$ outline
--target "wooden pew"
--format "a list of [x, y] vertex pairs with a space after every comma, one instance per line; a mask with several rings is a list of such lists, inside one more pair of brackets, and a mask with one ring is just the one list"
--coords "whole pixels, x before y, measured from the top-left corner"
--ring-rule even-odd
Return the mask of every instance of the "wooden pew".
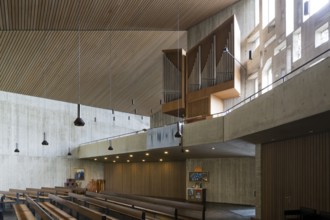
[[109, 219], [113, 220], [116, 218], [111, 218], [106, 216], [106, 215], [101, 213], [79, 205], [70, 201], [64, 199], [52, 194], [48, 194], [49, 198], [56, 203], [66, 207], [72, 211], [76, 212], [77, 214], [76, 218], [79, 219], [79, 215], [82, 215], [92, 220], [105, 220]]
[[45, 210], [52, 216], [56, 219], [61, 220], [75, 220], [77, 219], [73, 217], [64, 211], [55, 206], [48, 202], [39, 202], [39, 205]]
[[102, 192], [102, 194], [115, 196], [119, 197], [132, 199], [151, 203], [176, 208], [178, 213], [178, 218], [181, 219], [200, 219], [205, 220], [205, 212], [206, 210], [204, 205], [196, 203], [191, 203], [185, 202], [175, 201], [164, 199], [150, 197], [126, 194], [113, 193], [107, 192]]
[[0, 194], [4, 195], [6, 199], [14, 200], [17, 204], [18, 203], [21, 201], [25, 201], [25, 196], [24, 198], [22, 193], [19, 193], [11, 191], [0, 191]]
[[68, 193], [70, 197], [81, 201], [85, 203], [91, 204], [93, 205], [107, 210], [107, 215], [111, 215], [113, 211], [114, 212], [117, 213], [121, 215], [130, 217], [136, 219], [140, 219], [144, 220], [145, 218], [145, 212], [140, 210], [134, 209], [130, 207], [127, 207], [116, 204], [103, 201], [94, 198], [83, 196], [85, 195], [80, 195], [72, 193]]
[[28, 208], [25, 204], [14, 204], [13, 207], [15, 211], [16, 216], [18, 220], [35, 220], [35, 218], [31, 211]]
[[53, 220], [53, 218], [47, 213], [32, 199], [28, 196], [26, 196], [26, 200], [30, 207], [32, 209], [37, 213], [42, 220]]
[[42, 201], [49, 200], [48, 195], [49, 192], [45, 192], [44, 190], [35, 188], [26, 188], [26, 190], [27, 192], [36, 193], [37, 197], [37, 201]]
[[90, 192], [86, 192], [86, 195], [91, 197], [98, 198], [105, 200], [105, 201], [121, 205], [132, 207], [146, 212], [147, 216], [145, 217], [150, 219], [150, 218], [158, 216], [159, 217], [160, 216], [164, 219], [177, 219], [177, 209], [175, 208], [157, 204], [140, 201], [136, 200], [119, 197], [102, 194], [98, 193]]

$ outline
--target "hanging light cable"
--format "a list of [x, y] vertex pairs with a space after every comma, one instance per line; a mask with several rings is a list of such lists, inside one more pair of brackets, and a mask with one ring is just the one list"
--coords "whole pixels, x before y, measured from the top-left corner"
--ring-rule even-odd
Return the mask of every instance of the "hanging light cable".
[[81, 13], [80, 4], [80, 0], [78, 0], [78, 34], [78, 104], [77, 109], [78, 115], [74, 122], [74, 125], [77, 126], [83, 126], [86, 124], [80, 116], [80, 64], [81, 66], [80, 57], [81, 51], [80, 44], [81, 46], [80, 28], [80, 11]]
[[[178, 86], [178, 94], [179, 92], [178, 101], [178, 109], [177, 116], [178, 114], [177, 128], [177, 132], [175, 133], [175, 137], [177, 138], [181, 138], [182, 136], [182, 128], [183, 124], [180, 121], [180, 93], [182, 90], [181, 86], [180, 88], [180, 83], [182, 87], [182, 81], [180, 81], [180, 76], [182, 80], [182, 75], [180, 75], [185, 73], [181, 72], [180, 74], [180, 5], [179, 0], [178, 1], [178, 5], [177, 10], [178, 8], [177, 19], [177, 64]], [[182, 103], [183, 95], [183, 94], [181, 94], [181, 101]]]

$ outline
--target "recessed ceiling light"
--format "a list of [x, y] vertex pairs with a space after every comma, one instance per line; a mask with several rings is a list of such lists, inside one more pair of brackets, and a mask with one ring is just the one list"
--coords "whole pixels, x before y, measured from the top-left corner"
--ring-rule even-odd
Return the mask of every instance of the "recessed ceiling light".
[[116, 156], [116, 159], [119, 159], [119, 156]]
[[142, 159], [142, 162], [145, 162], [145, 159]]
[[94, 158], [95, 161], [97, 161], [97, 158]]
[[149, 153], [145, 153], [146, 156], [149, 156]]
[[162, 160], [164, 159], [159, 159], [160, 162], [164, 161]]
[[116, 160], [113, 160], [113, 163], [116, 163]]
[[133, 157], [132, 153], [131, 155], [130, 153], [129, 157]]
[[191, 151], [189, 149], [185, 149], [186, 154], [187, 153]]
[[104, 160], [107, 160], [109, 158], [105, 157], [104, 156]]
[[212, 150], [215, 150], [215, 147], [212, 147]]
[[128, 164], [130, 161], [131, 160], [127, 160]]
[[164, 154], [168, 154], [168, 151], [165, 151]]

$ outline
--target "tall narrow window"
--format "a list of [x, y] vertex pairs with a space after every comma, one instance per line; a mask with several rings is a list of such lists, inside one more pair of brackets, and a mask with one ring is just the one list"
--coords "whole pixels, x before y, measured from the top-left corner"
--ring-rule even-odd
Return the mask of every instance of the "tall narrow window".
[[293, 34], [293, 45], [292, 49], [293, 51], [292, 53], [293, 57], [292, 55], [293, 62], [294, 62], [301, 58], [301, 28], [297, 29]]
[[259, 24], [260, 20], [260, 5], [259, 7], [260, 3], [259, 0], [255, 0], [255, 27]]
[[286, 36], [290, 35], [293, 32], [294, 28], [294, 1], [292, 0], [286, 0]]
[[325, 43], [329, 40], [329, 23], [327, 22], [315, 31], [315, 48], [320, 46], [321, 45]]
[[262, 25], [264, 29], [275, 17], [275, 0], [262, 0]]
[[262, 94], [272, 89], [272, 82], [273, 78], [272, 73], [272, 58], [269, 58], [265, 64], [263, 69], [262, 76], [262, 85], [263, 91], [262, 89]]
[[[303, 0], [303, 22], [304, 22], [310, 17], [328, 4], [330, 3], [330, 0]], [[329, 5], [328, 7], [330, 7]]]

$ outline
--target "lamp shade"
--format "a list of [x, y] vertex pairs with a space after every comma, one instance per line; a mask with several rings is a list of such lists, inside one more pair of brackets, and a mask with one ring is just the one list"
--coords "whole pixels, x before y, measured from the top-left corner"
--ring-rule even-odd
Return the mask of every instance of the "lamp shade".
[[112, 143], [111, 139], [110, 141], [109, 139], [109, 145], [108, 150], [113, 150]]
[[44, 131], [43, 135], [44, 133], [44, 138], [42, 142], [42, 145], [49, 145], [48, 141], [46, 139], [46, 134]]
[[182, 136], [182, 126], [180, 122], [177, 122], [177, 132], [175, 134], [176, 139], [177, 138], [181, 138]]
[[20, 152], [18, 148], [18, 143], [16, 143], [16, 147], [14, 151], [15, 153], [19, 153]]
[[85, 123], [81, 117], [80, 116], [80, 105], [79, 103], [77, 109], [78, 115], [76, 119], [75, 118], [74, 125], [77, 126], [84, 126], [85, 124]]

